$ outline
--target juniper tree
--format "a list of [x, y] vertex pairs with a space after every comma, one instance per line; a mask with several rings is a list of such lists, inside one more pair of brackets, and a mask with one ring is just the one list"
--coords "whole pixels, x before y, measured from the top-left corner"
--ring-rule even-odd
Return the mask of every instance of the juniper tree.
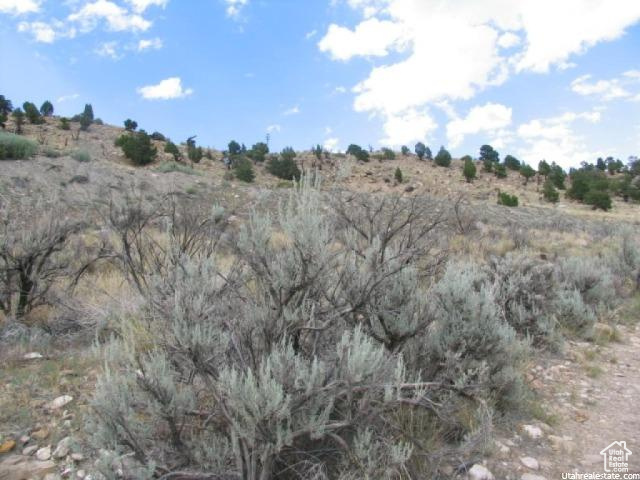
[[54, 112], [54, 108], [52, 103], [48, 100], [44, 102], [43, 103], [40, 108], [40, 112], [43, 116], [48, 117], [52, 116]]
[[419, 159], [422, 160], [424, 159], [426, 152], [426, 147], [422, 142], [418, 142], [415, 146], [414, 150]]
[[463, 175], [468, 183], [470, 183], [475, 177], [476, 179], [476, 167], [472, 159], [468, 158], [464, 160], [463, 173]]
[[31, 124], [42, 124], [43, 120], [39, 110], [37, 108], [32, 102], [24, 102], [23, 105], [24, 112], [26, 117]]
[[22, 131], [22, 127], [24, 123], [25, 115], [23, 111], [19, 108], [16, 108], [12, 113], [12, 117], [16, 126], [16, 133], [21, 135]]
[[449, 167], [451, 163], [452, 158], [449, 152], [442, 146], [441, 146], [435, 158], [435, 161], [436, 165], [444, 167]]

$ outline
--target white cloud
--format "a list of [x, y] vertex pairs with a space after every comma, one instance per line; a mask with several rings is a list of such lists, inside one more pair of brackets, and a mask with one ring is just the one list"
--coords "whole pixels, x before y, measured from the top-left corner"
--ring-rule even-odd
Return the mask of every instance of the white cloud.
[[353, 31], [335, 24], [330, 25], [327, 33], [318, 44], [320, 51], [329, 53], [334, 60], [348, 60], [355, 56], [386, 56], [390, 50], [400, 48], [402, 44], [403, 30], [400, 24], [390, 21], [381, 21], [375, 18], [371, 18], [359, 24]]
[[450, 146], [454, 148], [460, 145], [463, 141], [466, 135], [475, 134], [483, 132], [495, 134], [511, 124], [512, 114], [512, 109], [500, 104], [492, 103], [488, 103], [483, 106], [476, 106], [471, 109], [465, 118], [457, 118], [451, 121], [447, 126], [447, 135]]
[[249, 3], [249, 0], [224, 0], [227, 5], [226, 12], [227, 16], [234, 19], [239, 19], [242, 9]]
[[155, 85], [144, 86], [137, 89], [138, 93], [145, 99], [152, 100], [164, 100], [182, 98], [191, 95], [194, 91], [190, 88], [183, 89], [181, 78], [177, 77], [172, 77], [164, 80]]
[[315, 29], [305, 34], [305, 39], [308, 40], [309, 40], [317, 35], [318, 32]]
[[44, 22], [35, 21], [30, 23], [26, 22], [21, 22], [18, 26], [18, 31], [30, 33], [33, 37], [35, 41], [43, 43], [53, 43], [56, 38], [56, 31], [52, 27], [52, 26]]
[[0, 0], [0, 13], [2, 13], [14, 15], [18, 15], [38, 12], [40, 8], [40, 1], [32, 0]]
[[392, 147], [396, 147], [416, 141], [425, 141], [433, 131], [437, 128], [437, 124], [429, 114], [425, 111], [420, 111], [413, 109], [409, 109], [406, 111], [392, 114], [386, 117], [383, 125], [383, 129], [386, 137], [380, 140], [381, 144]]
[[334, 94], [343, 94], [347, 92], [347, 91], [346, 87], [342, 86], [337, 86], [333, 91]]
[[62, 103], [73, 100], [77, 99], [80, 95], [76, 93], [72, 94], [60, 96], [57, 100], [57, 103]]
[[580, 95], [587, 96], [596, 96], [605, 101], [621, 98], [629, 97], [631, 95], [621, 84], [620, 80], [616, 79], [604, 80], [600, 80], [590, 83], [591, 75], [584, 75], [575, 79], [571, 84], [572, 91]]
[[505, 49], [512, 48], [521, 44], [521, 38], [517, 35], [512, 32], [505, 32], [498, 38], [497, 43], [500, 47]]
[[108, 42], [104, 42], [99, 45], [94, 51], [97, 55], [105, 57], [109, 57], [116, 60], [122, 57], [117, 50], [118, 46], [118, 42], [114, 41], [110, 41]]
[[518, 150], [518, 155], [528, 163], [535, 165], [541, 160], [554, 161], [563, 167], [576, 166], [583, 161], [590, 161], [601, 153], [592, 151], [587, 147], [585, 137], [575, 132], [573, 124], [578, 121], [585, 121], [591, 123], [598, 123], [601, 118], [600, 111], [594, 111], [580, 113], [568, 112], [559, 116], [543, 119], [535, 119], [521, 125], [517, 130], [518, 135], [525, 145]]
[[147, 31], [150, 27], [152, 23], [136, 13], [131, 13], [126, 9], [108, 0], [96, 0], [86, 4], [78, 11], [68, 16], [69, 21], [78, 23], [82, 31], [87, 32], [93, 30], [101, 20], [105, 21], [108, 29], [114, 31]]
[[283, 112], [283, 115], [287, 116], [299, 114], [301, 111], [299, 107], [299, 106], [296, 105], [288, 109]]
[[[640, 19], [640, 1], [614, 0], [461, 0], [444, 2], [437, 0], [345, 0], [362, 14], [362, 22], [351, 28], [332, 24], [317, 46], [335, 60], [374, 56], [381, 57], [366, 77], [355, 86], [354, 110], [397, 121], [396, 117], [411, 109], [421, 109], [445, 101], [468, 100], [484, 89], [504, 83], [512, 75], [526, 71], [544, 73], [553, 68], [568, 68], [572, 57], [583, 53], [597, 43], [614, 40]], [[405, 49], [407, 53], [399, 59], [389, 54], [399, 49]], [[516, 45], [516, 35], [521, 42]]]
[[274, 125], [269, 125], [266, 129], [267, 132], [270, 133], [277, 133], [281, 131], [281, 126], [278, 124], [272, 124]]
[[338, 138], [333, 137], [331, 138], [327, 138], [324, 142], [323, 146], [324, 150], [326, 150], [330, 152], [335, 152], [337, 151], [339, 147], [340, 139]]
[[628, 78], [640, 80], [640, 70], [630, 70], [625, 72], [622, 75]]
[[156, 37], [152, 39], [143, 39], [139, 40], [137, 48], [138, 51], [142, 51], [146, 50], [151, 49], [157, 50], [163, 48], [163, 43], [161, 39]]
[[157, 6], [163, 8], [165, 8], [169, 0], [126, 0], [131, 5], [133, 10], [138, 13], [142, 13], [151, 6]]

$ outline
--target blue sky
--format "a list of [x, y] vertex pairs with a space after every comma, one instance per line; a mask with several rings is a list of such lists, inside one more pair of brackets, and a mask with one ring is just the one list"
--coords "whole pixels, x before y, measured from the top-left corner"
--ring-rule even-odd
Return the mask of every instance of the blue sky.
[[252, 145], [270, 132], [272, 149], [290, 145], [302, 150], [318, 142], [333, 150], [344, 150], [351, 142], [373, 147], [411, 145], [421, 139], [433, 149], [445, 144], [455, 155], [476, 154], [481, 143], [491, 143], [503, 154], [511, 153], [535, 165], [542, 158], [568, 166], [608, 154], [623, 159], [640, 153], [640, 1], [632, 0], [393, 0], [0, 0], [0, 92], [16, 103], [51, 100], [58, 114], [72, 115], [91, 102], [96, 116], [113, 125], [132, 117], [147, 131], [159, 131], [179, 142], [194, 134], [203, 145], [223, 149], [231, 138]]

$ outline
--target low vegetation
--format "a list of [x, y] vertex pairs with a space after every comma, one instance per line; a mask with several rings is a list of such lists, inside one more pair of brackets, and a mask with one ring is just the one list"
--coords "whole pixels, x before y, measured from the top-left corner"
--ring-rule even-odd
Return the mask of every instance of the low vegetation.
[[8, 132], [0, 131], [0, 160], [17, 159], [26, 159], [31, 157], [36, 154], [38, 148], [36, 143], [30, 140]]

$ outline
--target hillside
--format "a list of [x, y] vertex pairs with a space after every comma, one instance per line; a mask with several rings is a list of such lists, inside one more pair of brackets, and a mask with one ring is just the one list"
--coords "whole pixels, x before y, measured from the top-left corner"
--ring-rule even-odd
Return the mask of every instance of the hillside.
[[[146, 166], [134, 166], [114, 143], [125, 129], [95, 124], [86, 132], [60, 130], [58, 118], [46, 118], [44, 125], [25, 125], [23, 137], [37, 144], [37, 154], [24, 160], [0, 160], [0, 415], [0, 480], [108, 480], [112, 478], [180, 480], [331, 479], [544, 480], [597, 467], [600, 450], [615, 439], [636, 442], [640, 417], [624, 407], [640, 402], [640, 371], [634, 361], [640, 354], [640, 206], [615, 199], [608, 213], [564, 198], [554, 205], [543, 201], [536, 176], [527, 183], [514, 170], [501, 180], [477, 167], [478, 178], [467, 184], [458, 158], [446, 169], [412, 155], [365, 162], [337, 153], [318, 162], [312, 152], [297, 152], [296, 163], [310, 173], [299, 186], [271, 175], [262, 163], [255, 164], [255, 182], [241, 182], [223, 164], [221, 151], [209, 150], [212, 158], [176, 163], [157, 140], [158, 159]], [[496, 204], [498, 190], [519, 196], [516, 209]], [[632, 456], [629, 471], [640, 471], [640, 463]], [[399, 167], [404, 182], [394, 180]]]

